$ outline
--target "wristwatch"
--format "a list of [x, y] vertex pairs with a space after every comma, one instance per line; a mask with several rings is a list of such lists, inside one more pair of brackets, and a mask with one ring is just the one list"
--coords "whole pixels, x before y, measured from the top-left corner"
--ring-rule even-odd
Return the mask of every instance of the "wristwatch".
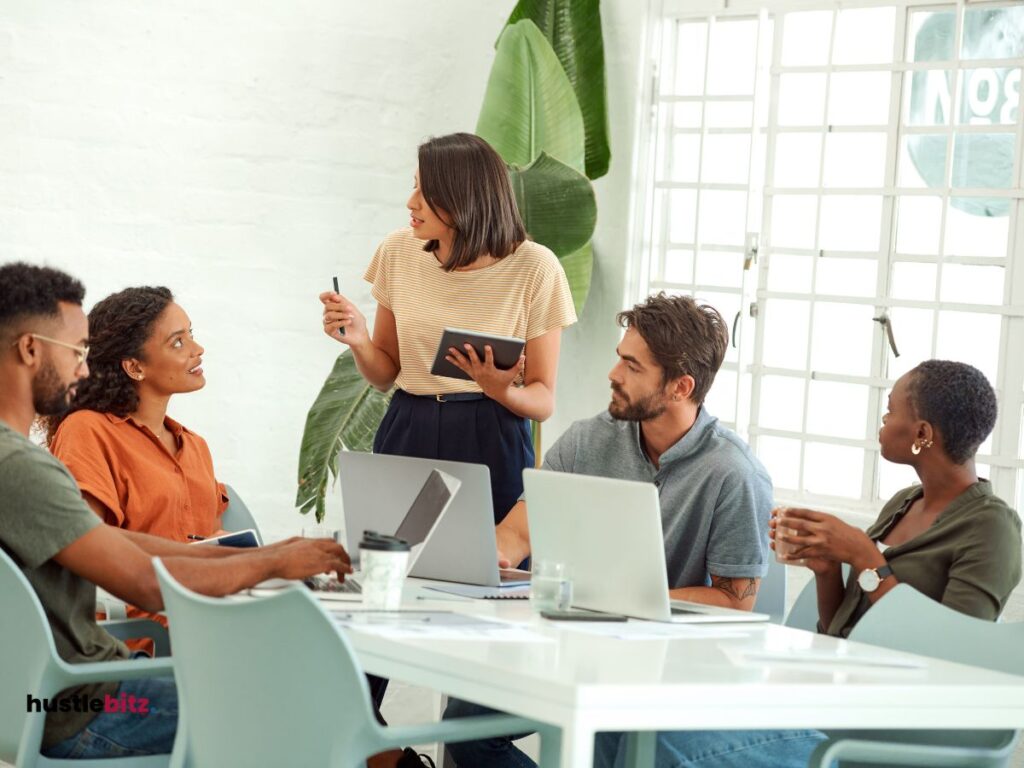
[[876, 568], [867, 568], [861, 571], [857, 578], [857, 582], [864, 592], [869, 593], [874, 592], [885, 578], [893, 574], [892, 566], [887, 565]]

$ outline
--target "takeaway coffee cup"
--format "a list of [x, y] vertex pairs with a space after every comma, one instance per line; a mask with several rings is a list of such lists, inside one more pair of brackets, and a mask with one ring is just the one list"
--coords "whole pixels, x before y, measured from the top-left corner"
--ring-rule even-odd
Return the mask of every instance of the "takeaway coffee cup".
[[402, 590], [410, 554], [410, 546], [405, 540], [371, 531], [365, 531], [360, 546], [360, 568], [363, 603], [366, 608], [382, 610], [397, 610], [401, 605]]

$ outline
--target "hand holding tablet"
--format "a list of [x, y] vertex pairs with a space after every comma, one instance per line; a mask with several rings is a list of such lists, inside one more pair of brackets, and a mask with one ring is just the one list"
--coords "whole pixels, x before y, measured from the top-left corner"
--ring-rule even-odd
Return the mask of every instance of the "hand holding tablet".
[[485, 346], [491, 346], [495, 367], [500, 370], [509, 370], [517, 365], [525, 347], [525, 340], [517, 338], [485, 334], [461, 329], [445, 328], [442, 335], [431, 370], [432, 375], [468, 380], [472, 380], [471, 376], [446, 359], [450, 348], [454, 348], [465, 353], [465, 345], [469, 344], [481, 360], [485, 359]]

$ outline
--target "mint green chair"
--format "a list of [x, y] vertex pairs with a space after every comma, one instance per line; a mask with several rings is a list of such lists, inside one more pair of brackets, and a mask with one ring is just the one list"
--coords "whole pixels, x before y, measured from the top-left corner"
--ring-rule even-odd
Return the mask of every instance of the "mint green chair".
[[772, 623], [782, 623], [785, 614], [786, 594], [786, 566], [775, 560], [774, 551], [770, 551], [768, 569], [765, 576], [761, 579], [753, 611], [769, 615]]
[[[1024, 623], [999, 623], [977, 619], [945, 607], [904, 583], [895, 587], [870, 608], [851, 631], [850, 639], [883, 647], [1017, 675], [1024, 675]], [[967, 768], [1001, 768], [1008, 765], [1019, 734], [1011, 730], [963, 730], [957, 731], [895, 730], [829, 733], [830, 738], [817, 748], [810, 761], [809, 766], [825, 768], [839, 761], [839, 766], [923, 766], [929, 768], [960, 766]]]
[[[815, 632], [817, 627], [818, 619], [818, 613], [816, 589], [816, 583], [813, 573], [811, 579], [801, 591], [785, 619], [784, 624], [789, 627]], [[848, 578], [850, 569], [848, 564], [842, 563], [842, 577], [844, 584]]]
[[37, 596], [21, 570], [4, 551], [0, 549], [0, 614], [4, 621], [4, 646], [0, 661], [0, 760], [15, 763], [20, 768], [47, 768], [59, 766], [86, 768], [156, 768], [169, 765], [169, 755], [84, 761], [48, 759], [39, 754], [45, 717], [45, 713], [26, 712], [26, 695], [41, 699], [54, 697], [64, 689], [89, 683], [166, 676], [172, 673], [171, 661], [166, 659], [121, 661], [69, 664], [58, 656], [47, 619]]
[[367, 757], [390, 748], [434, 742], [478, 739], [537, 730], [542, 725], [522, 718], [501, 715], [477, 717], [416, 726], [381, 726], [374, 717], [368, 686], [349, 643], [330, 616], [307, 590], [297, 587], [263, 599], [215, 599], [193, 593], [176, 582], [158, 558], [154, 560], [174, 643], [180, 711], [187, 728], [176, 749], [175, 765], [249, 768], [256, 765], [322, 768], [354, 768], [364, 765]]
[[152, 619], [135, 618], [133, 619], [126, 619], [104, 620], [99, 622], [100, 626], [111, 635], [124, 642], [130, 639], [149, 638], [153, 641], [153, 655], [159, 658], [171, 656], [170, 639], [167, 629]]
[[223, 514], [221, 523], [224, 530], [231, 532], [239, 531], [252, 528], [255, 532], [258, 542], [262, 547], [263, 539], [256, 521], [242, 499], [230, 485], [225, 484], [225, 488], [228, 498], [228, 506]]

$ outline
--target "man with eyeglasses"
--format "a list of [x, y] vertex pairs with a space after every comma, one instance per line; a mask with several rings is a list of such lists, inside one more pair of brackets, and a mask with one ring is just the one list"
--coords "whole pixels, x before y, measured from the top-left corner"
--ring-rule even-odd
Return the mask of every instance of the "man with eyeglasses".
[[[0, 547], [24, 573], [45, 609], [58, 654], [70, 664], [129, 658], [129, 650], [95, 622], [96, 584], [127, 602], [158, 612], [164, 607], [150, 558], [158, 555], [178, 581], [194, 591], [211, 596], [227, 595], [273, 577], [297, 579], [328, 571], [351, 573], [348, 556], [342, 547], [328, 540], [296, 539], [242, 553], [224, 547], [195, 547], [106, 525], [88, 508], [67, 468], [28, 437], [36, 415], [57, 415], [69, 407], [79, 382], [88, 375], [88, 320], [81, 306], [85, 292], [81, 283], [59, 270], [16, 263], [0, 266]], [[59, 693], [57, 698], [94, 701], [106, 697], [148, 699], [148, 712], [53, 711], [46, 715], [41, 752], [48, 757], [83, 758], [170, 753], [177, 725], [178, 699], [172, 678], [90, 684]], [[0, 696], [13, 696], [22, 701], [38, 692], [0, 689]], [[4, 618], [17, 631], [18, 616]]]

